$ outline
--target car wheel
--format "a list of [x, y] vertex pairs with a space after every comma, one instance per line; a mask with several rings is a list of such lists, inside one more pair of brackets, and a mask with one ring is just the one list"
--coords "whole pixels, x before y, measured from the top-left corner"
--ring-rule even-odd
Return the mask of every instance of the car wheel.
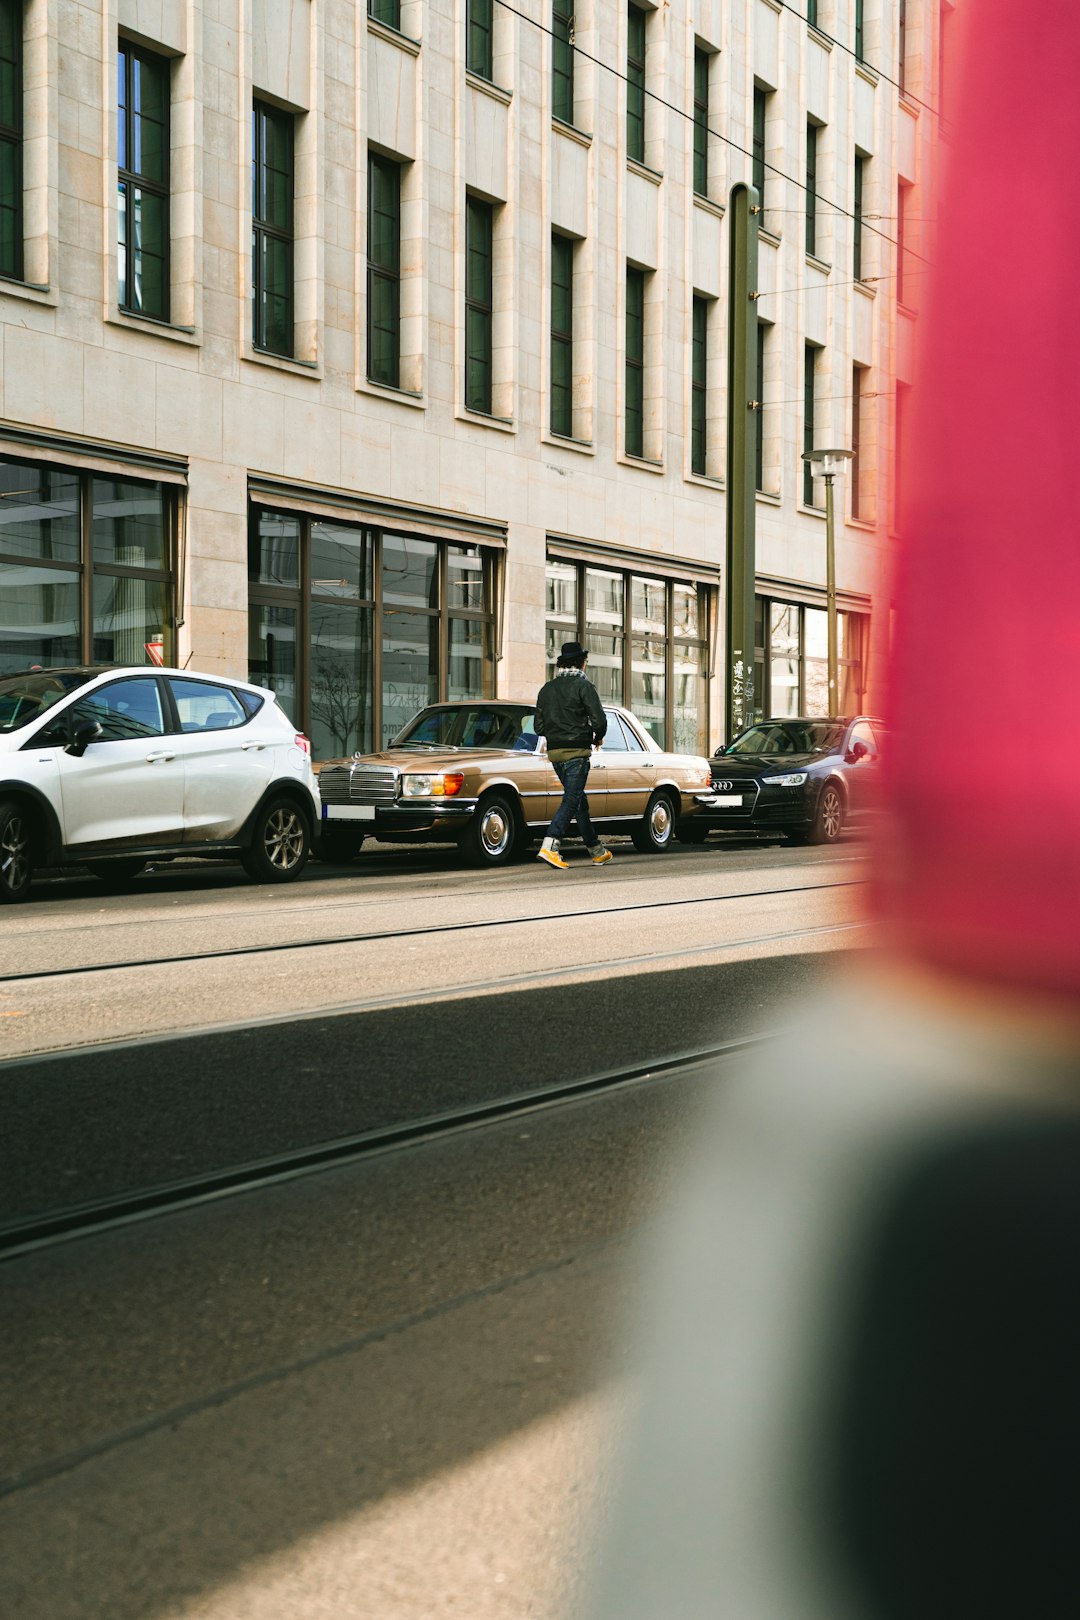
[[666, 851], [670, 846], [674, 835], [675, 819], [672, 801], [666, 793], [659, 791], [651, 796], [642, 821], [631, 830], [631, 837], [636, 849], [648, 853], [658, 853]]
[[691, 845], [699, 845], [704, 843], [707, 839], [711, 830], [708, 824], [694, 820], [690, 820], [675, 824], [675, 837], [681, 843]]
[[290, 881], [300, 876], [311, 854], [311, 837], [308, 824], [302, 812], [290, 798], [271, 799], [254, 817], [251, 845], [242, 858], [245, 870], [255, 881], [274, 882]]
[[331, 832], [323, 831], [316, 846], [315, 854], [320, 861], [336, 864], [346, 863], [354, 859], [360, 852], [365, 834], [336, 829]]
[[105, 883], [123, 886], [130, 882], [144, 870], [146, 863], [142, 858], [128, 857], [105, 861], [86, 863], [88, 871], [96, 878]]
[[826, 844], [835, 842], [840, 836], [844, 820], [844, 802], [841, 790], [833, 781], [825, 784], [820, 797], [816, 813], [808, 835], [808, 842], [815, 844]]
[[18, 902], [27, 898], [33, 873], [33, 861], [30, 828], [25, 813], [18, 804], [7, 802], [0, 804], [0, 902]]
[[504, 865], [511, 857], [518, 839], [517, 822], [514, 808], [507, 798], [497, 793], [493, 793], [481, 800], [460, 841], [462, 852], [471, 865], [486, 867]]

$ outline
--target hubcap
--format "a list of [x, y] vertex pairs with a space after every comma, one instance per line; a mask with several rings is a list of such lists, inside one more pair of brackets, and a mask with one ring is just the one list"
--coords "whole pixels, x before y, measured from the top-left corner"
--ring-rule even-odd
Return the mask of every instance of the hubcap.
[[303, 826], [297, 812], [282, 808], [274, 811], [268, 823], [264, 843], [267, 857], [273, 867], [282, 871], [290, 870], [300, 860], [304, 846], [304, 835]]
[[830, 839], [837, 837], [840, 831], [842, 812], [839, 797], [835, 790], [830, 789], [826, 793], [823, 803], [822, 812], [823, 825], [826, 835]]
[[650, 813], [650, 829], [654, 841], [659, 844], [666, 843], [671, 836], [672, 821], [670, 808], [666, 799], [660, 798], [654, 804]]
[[20, 816], [11, 816], [0, 840], [0, 874], [6, 887], [12, 892], [16, 892], [26, 883], [30, 869], [28, 854], [28, 842]]
[[510, 827], [508, 819], [502, 808], [498, 806], [491, 806], [483, 812], [480, 831], [482, 843], [486, 853], [493, 856], [502, 854], [508, 844], [510, 835]]

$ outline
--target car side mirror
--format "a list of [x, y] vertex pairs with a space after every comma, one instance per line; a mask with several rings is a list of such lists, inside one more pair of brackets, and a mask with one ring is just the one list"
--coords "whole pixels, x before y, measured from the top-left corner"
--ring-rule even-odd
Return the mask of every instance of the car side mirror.
[[101, 739], [103, 735], [103, 727], [98, 720], [83, 722], [75, 727], [71, 740], [66, 746], [64, 751], [74, 757], [82, 757], [90, 743]]
[[869, 748], [863, 741], [857, 740], [846, 755], [846, 763], [855, 764], [869, 755]]

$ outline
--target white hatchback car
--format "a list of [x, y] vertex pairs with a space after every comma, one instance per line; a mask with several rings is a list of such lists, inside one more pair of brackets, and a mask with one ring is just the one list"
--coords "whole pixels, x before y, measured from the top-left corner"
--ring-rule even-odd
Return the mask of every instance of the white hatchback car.
[[173, 669], [85, 666], [36, 670], [0, 677], [0, 902], [25, 899], [36, 868], [78, 865], [109, 881], [130, 880], [153, 858], [197, 855], [239, 856], [250, 877], [267, 882], [296, 879], [308, 861], [321, 810], [307, 738], [297, 732], [269, 690], [245, 683]]

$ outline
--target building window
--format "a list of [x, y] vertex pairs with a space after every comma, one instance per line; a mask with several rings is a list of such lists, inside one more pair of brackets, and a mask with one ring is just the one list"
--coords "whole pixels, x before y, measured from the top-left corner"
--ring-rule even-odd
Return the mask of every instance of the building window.
[[866, 158], [857, 153], [854, 164], [853, 250], [853, 274], [856, 281], [861, 280], [863, 276], [863, 202]]
[[552, 433], [567, 437], [573, 435], [573, 278], [574, 244], [570, 238], [553, 233], [551, 247], [551, 347], [550, 368], [551, 410], [550, 423]]
[[466, 206], [465, 388], [465, 404], [468, 409], [490, 415], [492, 411], [493, 248], [493, 206], [469, 195]]
[[493, 80], [494, 0], [467, 0], [467, 40], [466, 65], [468, 70], [489, 81]]
[[705, 51], [696, 47], [694, 57], [694, 109], [693, 132], [693, 184], [695, 193], [701, 196], [708, 196], [709, 97], [710, 55]]
[[905, 456], [906, 450], [908, 385], [897, 381], [895, 393], [894, 445], [894, 527], [896, 532], [903, 533], [907, 519], [906, 504], [907, 500]]
[[400, 166], [390, 159], [369, 152], [368, 172], [367, 361], [367, 374], [371, 381], [396, 388], [400, 385]]
[[367, 0], [367, 10], [370, 17], [400, 31], [400, 0]]
[[817, 249], [816, 227], [817, 223], [817, 147], [818, 127], [808, 121], [806, 133], [806, 163], [805, 196], [806, 215], [805, 250], [808, 255], [816, 257]]
[[855, 51], [856, 61], [865, 62], [865, 53], [864, 0], [855, 0]]
[[766, 108], [767, 92], [762, 88], [755, 85], [753, 95], [752, 164], [752, 183], [758, 194], [759, 207], [764, 211], [765, 203], [765, 181], [766, 177], [765, 142]]
[[905, 218], [908, 188], [901, 182], [897, 190], [896, 248], [897, 254], [896, 288], [897, 302], [903, 304], [905, 299]]
[[4, 0], [0, 7], [0, 275], [19, 280], [23, 275], [23, 185], [22, 162], [23, 122], [22, 48], [23, 7], [21, 0]]
[[628, 7], [627, 80], [627, 157], [643, 163], [645, 158], [645, 79], [646, 57], [646, 16], [643, 10], [631, 3]]
[[173, 658], [176, 491], [161, 482], [108, 476], [59, 465], [3, 458], [0, 462], [0, 674], [39, 664], [44, 666], [86, 663], [150, 664]]
[[644, 363], [645, 271], [628, 266], [626, 276], [625, 365], [625, 454], [640, 459], [644, 454]]
[[853, 453], [850, 468], [851, 516], [853, 520], [859, 520], [861, 513], [860, 490], [861, 460], [860, 455], [861, 433], [861, 397], [863, 368], [857, 365], [853, 367], [852, 376], [851, 448]]
[[707, 472], [707, 400], [708, 378], [708, 299], [694, 296], [692, 308], [691, 422], [691, 470], [695, 475], [705, 476]]
[[257, 348], [286, 357], [293, 356], [294, 160], [294, 117], [262, 102], [254, 103], [252, 125], [253, 215], [253, 344]]
[[[816, 345], [808, 343], [804, 345], [803, 412], [803, 452], [812, 451], [815, 447], [815, 410], [817, 358], [819, 350]], [[803, 487], [803, 505], [814, 506], [814, 472], [812, 462], [802, 461]]]
[[708, 751], [708, 652], [711, 586], [650, 576], [630, 569], [600, 568], [569, 560], [549, 559], [547, 570], [547, 606], [546, 625], [548, 669], [553, 672], [560, 645], [576, 637], [589, 651], [589, 675], [603, 700], [627, 706], [661, 746], [700, 755]]
[[818, 28], [818, 0], [807, 0], [807, 6], [806, 19], [810, 27]]
[[[755, 606], [755, 719], [825, 716], [829, 714], [828, 687], [828, 624], [826, 608], [758, 596]], [[866, 692], [865, 653], [869, 615], [840, 609], [837, 614], [838, 675], [838, 714], [856, 714], [864, 709]]]
[[754, 396], [756, 401], [755, 418], [755, 486], [758, 491], [764, 490], [764, 386], [765, 364], [765, 340], [766, 324], [759, 320], [757, 330], [756, 374]]
[[169, 123], [170, 74], [167, 60], [122, 41], [118, 53], [118, 297], [121, 309], [166, 321], [169, 317], [169, 184], [170, 162]]
[[568, 124], [574, 123], [574, 17], [571, 0], [553, 0], [552, 21], [552, 109], [554, 117]]
[[493, 689], [493, 564], [489, 550], [265, 508], [255, 508], [249, 535], [249, 678], [275, 690], [293, 719], [311, 736], [315, 758], [331, 758], [384, 745], [428, 702], [490, 696]]
[[898, 0], [898, 53], [897, 76], [898, 87], [901, 94], [905, 92], [906, 52], [906, 0]]

